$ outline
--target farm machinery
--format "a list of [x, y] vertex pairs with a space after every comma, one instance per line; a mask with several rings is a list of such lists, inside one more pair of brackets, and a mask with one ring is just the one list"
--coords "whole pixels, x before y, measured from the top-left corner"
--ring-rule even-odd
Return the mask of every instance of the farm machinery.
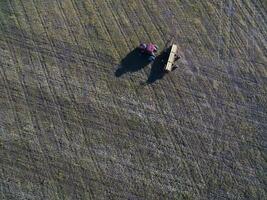
[[[161, 57], [161, 60], [164, 65], [164, 68], [166, 72], [172, 71], [175, 68], [173, 63], [181, 57], [178, 54], [178, 47], [176, 44], [172, 44], [169, 48], [167, 48], [158, 56]], [[155, 60], [156, 58], [156, 54], [158, 50], [158, 46], [154, 44], [150, 43], [149, 44], [141, 43], [139, 46], [139, 48], [141, 55], [144, 55], [148, 57], [148, 61], [151, 62]]]
[[154, 44], [150, 43], [148, 44], [142, 43], [139, 45], [139, 49], [141, 54], [146, 56], [148, 57], [148, 61], [151, 62], [155, 60], [156, 56], [155, 54], [156, 54], [158, 50], [158, 46]]

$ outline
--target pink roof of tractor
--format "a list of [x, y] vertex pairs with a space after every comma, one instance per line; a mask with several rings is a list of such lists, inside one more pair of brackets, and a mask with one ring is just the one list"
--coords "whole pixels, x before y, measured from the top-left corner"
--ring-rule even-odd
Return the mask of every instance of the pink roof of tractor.
[[156, 57], [155, 54], [156, 53], [158, 49], [157, 45], [150, 43], [149, 44], [141, 43], [139, 47], [140, 51], [143, 55], [149, 55], [148, 60], [149, 62], [154, 61]]
[[154, 44], [150, 43], [148, 45], [147, 43], [146, 49], [145, 49], [147, 53], [152, 54], [157, 50], [157, 48]]

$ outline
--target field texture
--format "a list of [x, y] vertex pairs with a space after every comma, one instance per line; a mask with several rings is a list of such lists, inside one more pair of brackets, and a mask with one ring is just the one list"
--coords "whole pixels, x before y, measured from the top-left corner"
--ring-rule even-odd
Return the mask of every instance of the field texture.
[[[267, 43], [267, 0], [74, 0], [0, 0], [0, 199], [169, 199], [267, 199]], [[133, 50], [142, 42], [155, 42], [162, 50], [173, 42], [179, 45], [181, 59], [176, 62], [178, 68], [171, 73], [163, 74], [158, 61], [147, 66], [139, 61]]]

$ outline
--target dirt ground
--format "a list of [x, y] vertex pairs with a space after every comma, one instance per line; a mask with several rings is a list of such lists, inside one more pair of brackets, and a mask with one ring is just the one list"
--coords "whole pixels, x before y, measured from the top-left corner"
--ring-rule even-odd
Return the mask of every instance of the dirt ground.
[[[0, 0], [0, 199], [177, 199], [267, 199], [267, 158], [266, 154], [267, 138], [267, 4], [265, 0], [202, 0]], [[176, 63], [176, 70], [165, 74], [159, 57], [151, 64], [143, 60], [135, 49], [142, 42], [153, 42], [159, 46], [159, 54], [173, 43], [178, 45], [181, 58]]]

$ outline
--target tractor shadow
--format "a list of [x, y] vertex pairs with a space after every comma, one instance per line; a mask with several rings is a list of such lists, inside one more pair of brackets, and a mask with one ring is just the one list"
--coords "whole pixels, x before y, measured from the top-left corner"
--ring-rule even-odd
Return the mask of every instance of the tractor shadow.
[[166, 73], [165, 69], [164, 68], [165, 64], [167, 63], [169, 54], [171, 50], [171, 46], [163, 51], [157, 56], [155, 60], [152, 64], [151, 71], [149, 76], [146, 82], [146, 84], [151, 84], [158, 80], [163, 78]]
[[128, 54], [121, 62], [118, 69], [115, 72], [115, 76], [118, 77], [119, 77], [126, 73], [132, 73], [140, 70], [149, 64], [149, 63], [148, 59], [146, 55], [141, 55], [139, 50], [140, 49], [136, 48]]

